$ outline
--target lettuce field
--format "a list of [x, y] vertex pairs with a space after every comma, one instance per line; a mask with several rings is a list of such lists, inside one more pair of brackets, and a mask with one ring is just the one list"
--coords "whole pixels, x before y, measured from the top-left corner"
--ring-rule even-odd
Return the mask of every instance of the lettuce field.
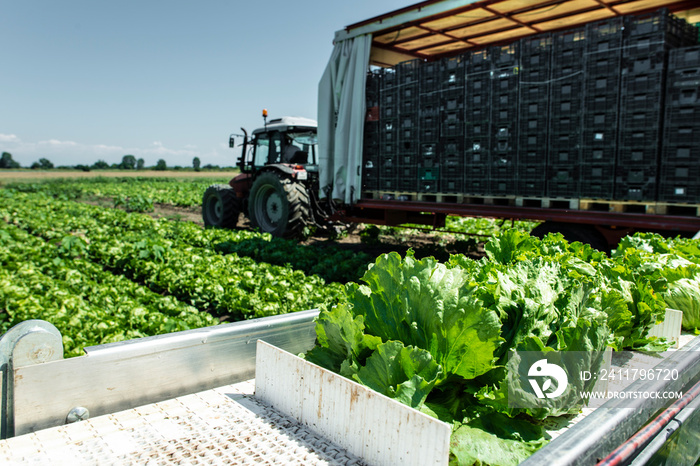
[[148, 215], [157, 205], [182, 206], [196, 213], [206, 186], [226, 179], [187, 180], [170, 178], [112, 179], [97, 178], [0, 185], [0, 333], [27, 319], [43, 319], [55, 325], [62, 334], [66, 357], [81, 355], [83, 347], [247, 319], [319, 308], [316, 346], [304, 356], [310, 360], [453, 425], [452, 459], [455, 464], [516, 464], [547, 443], [547, 435], [538, 420], [574, 413], [581, 405], [552, 405], [533, 411], [512, 409], [505, 404], [506, 385], [503, 368], [508, 350], [589, 351], [599, 355], [607, 347], [650, 351], [669, 348], [667, 342], [648, 335], [650, 328], [662, 320], [667, 306], [684, 311], [683, 328], [692, 332], [700, 328], [700, 241], [641, 233], [624, 239], [610, 255], [552, 234], [542, 240], [529, 236], [530, 223], [501, 224], [487, 220], [449, 219], [460, 228], [489, 238], [479, 259], [457, 253], [442, 261], [409, 253], [374, 255], [344, 248], [329, 239], [322, 245], [304, 245], [248, 230], [205, 229], [197, 223]]

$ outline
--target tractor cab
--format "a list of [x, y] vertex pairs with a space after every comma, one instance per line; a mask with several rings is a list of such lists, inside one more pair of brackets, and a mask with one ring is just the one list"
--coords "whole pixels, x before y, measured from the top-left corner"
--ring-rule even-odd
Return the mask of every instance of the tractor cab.
[[[237, 164], [240, 168], [242, 173], [254, 173], [266, 166], [279, 164], [302, 165], [309, 171], [314, 171], [312, 167], [317, 166], [318, 162], [317, 141], [317, 126], [316, 121], [300, 117], [283, 117], [272, 120], [263, 127], [254, 130], [250, 138], [245, 135], [243, 141], [243, 149]], [[233, 137], [230, 144], [233, 144]]]

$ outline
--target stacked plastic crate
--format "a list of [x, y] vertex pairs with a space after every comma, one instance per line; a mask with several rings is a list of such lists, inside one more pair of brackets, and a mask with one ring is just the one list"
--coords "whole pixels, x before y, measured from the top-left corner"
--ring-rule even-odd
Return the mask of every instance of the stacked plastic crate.
[[379, 185], [380, 147], [380, 131], [379, 127], [380, 123], [379, 111], [380, 105], [380, 80], [381, 74], [375, 71], [371, 71], [367, 73], [366, 90], [366, 115], [363, 142], [363, 158], [362, 181], [362, 189], [370, 191], [378, 189]]
[[470, 53], [465, 56], [466, 65], [465, 80], [465, 135], [464, 144], [465, 148], [464, 193], [476, 195], [485, 195], [490, 194], [489, 183], [490, 171], [489, 162], [491, 154], [491, 117], [490, 113], [491, 95], [491, 56], [489, 48]]
[[396, 167], [398, 152], [399, 126], [398, 85], [397, 72], [393, 69], [384, 69], [381, 74], [379, 100], [379, 147], [377, 159], [378, 174], [378, 189], [393, 191], [398, 189]]
[[547, 131], [549, 111], [551, 54], [552, 46], [552, 36], [548, 33], [520, 39], [521, 60], [519, 89], [517, 167], [517, 194], [526, 197], [541, 197], [546, 195], [546, 178], [547, 156], [549, 140]]
[[620, 77], [622, 58], [623, 21], [620, 16], [610, 19], [588, 24], [586, 28], [586, 51], [584, 59], [585, 66], [584, 113], [582, 140], [582, 156], [580, 168], [580, 195], [584, 198], [612, 200], [614, 193], [615, 167], [617, 158], [619, 117]]
[[398, 191], [409, 192], [415, 192], [418, 188], [418, 155], [420, 148], [420, 142], [419, 138], [420, 132], [419, 104], [420, 90], [420, 74], [421, 60], [413, 60], [401, 63], [396, 66], [398, 86], [399, 120], [398, 150], [396, 168], [397, 176], [396, 185]]
[[581, 159], [583, 114], [584, 56], [587, 42], [585, 28], [576, 28], [558, 33], [553, 35], [550, 99], [549, 145], [547, 195], [553, 197], [575, 198], [579, 196], [579, 168]]
[[658, 200], [666, 202], [685, 202], [696, 203], [700, 202], [700, 45], [672, 50], [669, 56], [669, 66], [667, 76], [667, 86], [665, 112], [665, 123], [661, 156]]
[[492, 71], [491, 88], [491, 137], [490, 146], [491, 150], [490, 163], [489, 190], [491, 195], [510, 195], [514, 194], [517, 161], [519, 67], [520, 54], [519, 42], [508, 45], [491, 47], [489, 52], [491, 56]]
[[665, 81], [668, 51], [682, 45], [689, 39], [684, 36], [686, 22], [673, 16], [666, 9], [655, 12], [625, 18], [625, 35], [623, 45], [623, 58], [620, 109], [620, 148], [616, 175], [615, 198], [626, 200], [656, 200], [657, 174], [659, 166], [659, 154], [662, 138], [662, 119], [664, 115]]
[[440, 161], [439, 157], [440, 127], [441, 85], [441, 68], [439, 62], [426, 62], [421, 65], [419, 72], [420, 88], [418, 116], [420, 133], [419, 138], [418, 169], [418, 192], [437, 192], [439, 188]]
[[463, 55], [450, 58], [444, 58], [440, 62], [441, 113], [442, 113], [440, 152], [439, 190], [443, 193], [462, 193], [464, 188], [464, 177], [465, 155], [464, 149], [465, 127], [465, 67], [466, 61]]

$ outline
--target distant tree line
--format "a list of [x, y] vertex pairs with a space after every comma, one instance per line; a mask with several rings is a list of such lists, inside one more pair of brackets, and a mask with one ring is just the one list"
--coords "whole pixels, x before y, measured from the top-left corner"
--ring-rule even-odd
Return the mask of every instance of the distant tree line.
[[[73, 166], [63, 166], [55, 167], [51, 161], [45, 158], [41, 158], [30, 166], [31, 169], [76, 169], [84, 171], [113, 169], [111, 170], [142, 170], [148, 168], [159, 171], [172, 170], [181, 170], [186, 167], [177, 166], [169, 167], [164, 159], [159, 159], [153, 167], [145, 167], [145, 162], [143, 158], [137, 158], [133, 155], [124, 155], [121, 163], [116, 163], [110, 164], [103, 160], [99, 160], [91, 165], [80, 164]], [[11, 154], [7, 152], [3, 152], [0, 161], [0, 169], [12, 169], [21, 168], [20, 164], [13, 159]], [[223, 167], [209, 164], [202, 166], [199, 157], [194, 157], [192, 167], [195, 171], [220, 169]]]

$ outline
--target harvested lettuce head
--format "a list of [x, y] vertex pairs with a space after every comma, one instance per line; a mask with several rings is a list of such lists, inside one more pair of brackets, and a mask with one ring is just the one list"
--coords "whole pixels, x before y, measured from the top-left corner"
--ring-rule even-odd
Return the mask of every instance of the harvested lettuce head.
[[683, 312], [682, 328], [689, 330], [700, 328], [700, 278], [693, 279], [683, 278], [669, 284], [668, 289], [664, 294], [664, 299], [669, 308], [679, 310]]

